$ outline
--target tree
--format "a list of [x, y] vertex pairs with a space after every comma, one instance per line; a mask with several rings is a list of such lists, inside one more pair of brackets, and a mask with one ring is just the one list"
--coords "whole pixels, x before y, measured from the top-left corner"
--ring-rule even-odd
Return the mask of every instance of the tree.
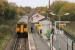
[[[57, 1], [52, 4], [53, 11], [56, 15], [57, 13], [58, 18], [60, 15], [62, 21], [63, 20], [67, 20], [74, 21], [75, 19], [74, 14], [75, 16], [75, 11], [74, 13], [75, 9], [75, 3], [72, 3], [64, 1]], [[70, 13], [70, 15], [66, 16], [64, 14], [66, 13]]]
[[4, 11], [5, 17], [3, 18], [8, 19], [15, 19], [16, 15], [17, 15], [16, 12], [15, 8], [11, 7], [13, 8], [9, 7], [7, 9], [6, 7], [5, 13]]

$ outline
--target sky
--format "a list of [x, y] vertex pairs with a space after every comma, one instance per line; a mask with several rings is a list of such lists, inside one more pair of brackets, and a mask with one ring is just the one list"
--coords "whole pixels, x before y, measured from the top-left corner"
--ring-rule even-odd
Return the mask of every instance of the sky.
[[[48, 5], [48, 1], [50, 0], [8, 0], [8, 2], [12, 2], [17, 4], [19, 6], [24, 6], [22, 7], [26, 6], [29, 6], [33, 8], [41, 6], [47, 6]], [[65, 0], [71, 2], [75, 2], [75, 0]], [[52, 2], [56, 0], [51, 0], [50, 2], [52, 3]]]

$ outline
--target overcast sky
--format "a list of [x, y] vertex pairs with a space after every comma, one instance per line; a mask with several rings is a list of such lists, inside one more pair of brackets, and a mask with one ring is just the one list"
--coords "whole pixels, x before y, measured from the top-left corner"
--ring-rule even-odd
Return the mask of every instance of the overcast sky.
[[[42, 6], [47, 6], [48, 5], [48, 1], [50, 0], [8, 0], [8, 2], [13, 2], [17, 4], [19, 6], [31, 6], [33, 9], [33, 7]], [[65, 0], [71, 2], [75, 2], [75, 0]], [[56, 0], [51, 0], [51, 3], [54, 1]]]

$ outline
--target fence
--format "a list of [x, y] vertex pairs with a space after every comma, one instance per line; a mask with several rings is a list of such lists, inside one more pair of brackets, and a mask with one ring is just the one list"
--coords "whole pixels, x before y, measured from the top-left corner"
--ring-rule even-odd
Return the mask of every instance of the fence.
[[[64, 34], [66, 33], [62, 30], [57, 30], [57, 34], [56, 32], [53, 36], [53, 39], [51, 39], [52, 43], [51, 41], [51, 48], [54, 48], [50, 50], [75, 50], [75, 41], [70, 38], [70, 37]], [[62, 34], [59, 34], [60, 33]], [[51, 35], [51, 37], [52, 37], [52, 36]]]

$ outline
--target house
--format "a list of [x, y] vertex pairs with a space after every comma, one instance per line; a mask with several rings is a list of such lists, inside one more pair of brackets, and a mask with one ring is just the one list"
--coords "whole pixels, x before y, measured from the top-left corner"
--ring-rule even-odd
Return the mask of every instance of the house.
[[38, 20], [42, 20], [42, 19], [46, 17], [44, 16], [43, 16], [38, 13], [34, 14], [31, 18], [32, 18], [31, 23], [36, 23], [40, 21]]
[[[39, 24], [39, 20], [43, 20], [42, 19], [46, 17], [44, 16], [43, 16], [38, 13], [34, 14], [33, 14], [31, 18], [31, 27], [33, 27], [33, 29], [37, 31], [39, 33], [40, 28], [39, 30], [40, 27]], [[38, 26], [38, 30], [37, 28]]]
[[[41, 34], [44, 38], [48, 38], [46, 36], [48, 30], [50, 30], [52, 26], [52, 24], [49, 19], [45, 16], [41, 15], [37, 13], [33, 15], [32, 18], [32, 22], [31, 20], [32, 26], [33, 24], [38, 33], [40, 33], [40, 30], [42, 30], [42, 34]], [[50, 35], [49, 34], [49, 36], [50, 36]]]

